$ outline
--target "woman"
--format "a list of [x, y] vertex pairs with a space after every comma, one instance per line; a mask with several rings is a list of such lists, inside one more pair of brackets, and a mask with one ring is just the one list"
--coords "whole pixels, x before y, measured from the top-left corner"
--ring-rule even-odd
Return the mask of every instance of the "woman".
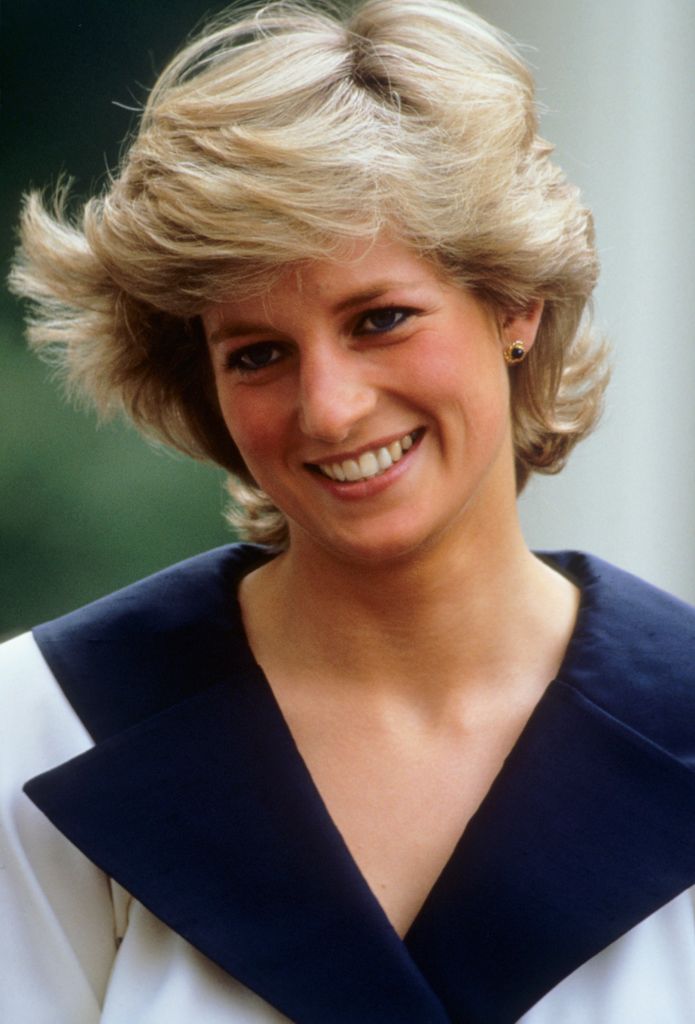
[[172, 62], [155, 87], [118, 177], [73, 227], [29, 197], [13, 287], [37, 303], [33, 343], [60, 349], [70, 378], [106, 409], [121, 407], [147, 432], [230, 470], [246, 543], [202, 555], [6, 644], [3, 666], [9, 705], [3, 742], [6, 831], [4, 916], [10, 986], [3, 1020], [60, 1022], [295, 1021], [304, 1024], [571, 1022], [686, 1024], [695, 1008], [693, 650], [695, 615], [686, 606], [588, 555], [531, 555], [520, 533], [514, 498], [532, 471], [555, 472], [595, 422], [605, 379], [602, 354], [584, 312], [597, 275], [590, 219], [537, 136], [531, 76], [498, 32], [454, 3], [369, 0], [345, 19], [286, 3], [219, 23]]

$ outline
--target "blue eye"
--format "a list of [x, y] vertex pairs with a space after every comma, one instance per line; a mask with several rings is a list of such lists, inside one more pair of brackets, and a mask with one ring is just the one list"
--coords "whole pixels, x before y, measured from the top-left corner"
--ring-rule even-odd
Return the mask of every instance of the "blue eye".
[[278, 361], [282, 356], [279, 346], [270, 342], [258, 342], [231, 352], [227, 358], [226, 363], [227, 367], [243, 373], [253, 373], [264, 369]]
[[362, 318], [359, 325], [361, 331], [368, 334], [386, 333], [398, 327], [412, 315], [412, 310], [400, 307], [386, 307], [368, 311]]

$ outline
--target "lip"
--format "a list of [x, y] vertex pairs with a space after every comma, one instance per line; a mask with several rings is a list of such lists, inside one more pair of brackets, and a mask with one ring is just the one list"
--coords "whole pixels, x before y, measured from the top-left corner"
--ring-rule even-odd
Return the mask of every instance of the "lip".
[[[339, 482], [324, 475], [318, 468], [321, 464], [329, 464], [358, 456], [364, 452], [375, 449], [373, 443], [346, 455], [325, 459], [320, 462], [306, 463], [307, 468], [312, 471], [312, 478], [325, 491], [343, 500], [359, 500], [376, 495], [388, 488], [410, 469], [413, 457], [419, 449], [426, 432], [425, 428], [419, 426], [414, 432], [416, 437], [411, 448], [405, 451], [401, 459], [383, 472], [370, 478], [353, 482]], [[398, 434], [384, 441], [377, 442], [377, 446], [387, 445], [402, 438], [405, 434]]]
[[382, 447], [387, 447], [394, 442], [399, 441], [408, 434], [420, 434], [413, 446], [419, 442], [424, 431], [424, 427], [417, 427], [387, 436], [384, 438], [375, 440], [347, 452], [337, 453], [319, 459], [306, 461], [304, 465], [310, 468], [314, 467], [327, 466], [349, 460], [358, 460], [360, 456], [366, 452], [375, 451]]

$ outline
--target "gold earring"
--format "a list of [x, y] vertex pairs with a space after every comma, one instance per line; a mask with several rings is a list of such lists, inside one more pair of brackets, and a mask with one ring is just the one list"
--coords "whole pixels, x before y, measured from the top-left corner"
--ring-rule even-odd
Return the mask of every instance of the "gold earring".
[[524, 343], [520, 340], [515, 340], [507, 345], [504, 350], [504, 356], [505, 362], [509, 365], [514, 365], [522, 362], [525, 358], [527, 353]]

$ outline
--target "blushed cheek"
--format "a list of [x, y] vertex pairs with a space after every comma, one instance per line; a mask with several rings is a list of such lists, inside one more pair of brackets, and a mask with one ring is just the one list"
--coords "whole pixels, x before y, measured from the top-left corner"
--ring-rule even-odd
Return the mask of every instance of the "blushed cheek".
[[282, 435], [282, 431], [270, 413], [262, 407], [258, 407], [252, 402], [232, 402], [228, 400], [222, 407], [224, 419], [231, 436], [247, 466], [254, 474], [279, 453]]

